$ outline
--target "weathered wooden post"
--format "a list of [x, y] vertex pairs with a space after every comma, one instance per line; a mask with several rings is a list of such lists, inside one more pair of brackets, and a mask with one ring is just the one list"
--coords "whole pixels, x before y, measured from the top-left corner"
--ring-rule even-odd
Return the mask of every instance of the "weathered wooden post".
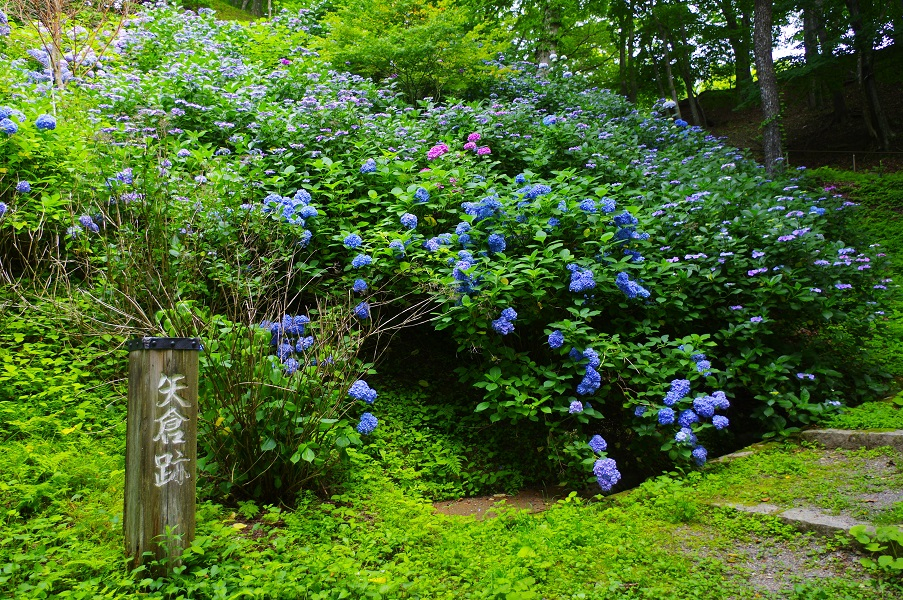
[[124, 530], [126, 550], [133, 568], [142, 564], [145, 552], [151, 552], [156, 560], [168, 557], [167, 570], [179, 564], [182, 552], [192, 541], [195, 531], [198, 388], [198, 354], [202, 347], [199, 339], [146, 337], [128, 342], [129, 362]]

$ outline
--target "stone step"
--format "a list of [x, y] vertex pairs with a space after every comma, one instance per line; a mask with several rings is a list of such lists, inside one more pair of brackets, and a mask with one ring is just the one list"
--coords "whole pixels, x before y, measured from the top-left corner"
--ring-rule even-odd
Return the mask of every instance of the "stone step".
[[731, 508], [742, 512], [775, 516], [790, 525], [803, 532], [813, 532], [827, 536], [833, 536], [839, 533], [847, 534], [850, 528], [857, 525], [865, 525], [869, 532], [874, 532], [874, 526], [867, 522], [857, 520], [845, 515], [831, 515], [814, 508], [793, 508], [787, 509], [768, 503], [761, 503], [753, 505], [747, 505], [732, 503], [719, 503], [715, 506]]
[[801, 438], [806, 441], [818, 443], [829, 449], [844, 449], [853, 450], [862, 448], [871, 449], [886, 446], [890, 446], [899, 452], [903, 452], [903, 430], [891, 431], [862, 431], [831, 429], [813, 429], [801, 432]]

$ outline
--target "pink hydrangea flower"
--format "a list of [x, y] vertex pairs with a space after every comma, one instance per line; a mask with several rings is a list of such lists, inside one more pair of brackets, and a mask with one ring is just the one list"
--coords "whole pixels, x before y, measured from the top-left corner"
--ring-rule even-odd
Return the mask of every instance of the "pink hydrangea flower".
[[428, 160], [433, 160], [449, 152], [449, 148], [445, 143], [440, 143], [435, 145], [428, 151], [427, 156]]
[[487, 146], [483, 146], [477, 149], [477, 155], [481, 156], [491, 154], [491, 149]]
[[476, 150], [477, 147], [475, 142], [466, 142], [468, 143], [464, 144], [463, 149], [468, 151], [472, 150]]
[[467, 140], [469, 142], [474, 143], [480, 140], [482, 136], [478, 133], [474, 132], [470, 134], [469, 133]]

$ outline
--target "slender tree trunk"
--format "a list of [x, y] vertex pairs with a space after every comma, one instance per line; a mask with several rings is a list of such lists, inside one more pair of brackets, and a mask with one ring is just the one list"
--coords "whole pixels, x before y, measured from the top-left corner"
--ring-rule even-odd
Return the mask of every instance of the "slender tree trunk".
[[815, 73], [816, 64], [819, 57], [819, 53], [816, 29], [815, 18], [812, 8], [808, 6], [804, 6], [802, 13], [803, 21], [803, 32], [804, 54], [805, 62], [810, 68], [808, 76], [809, 81], [808, 98], [808, 104], [810, 109], [814, 109], [820, 105], [820, 99], [818, 94], [819, 84], [819, 80]]
[[780, 102], [772, 54], [772, 0], [755, 0], [754, 11], [754, 39], [755, 59], [761, 97], [763, 120], [762, 124], [764, 157], [766, 171], [771, 174], [777, 170], [782, 155], [780, 117]]
[[627, 20], [628, 21], [627, 44], [627, 53], [628, 91], [627, 97], [632, 102], [636, 102], [638, 91], [636, 72], [636, 63], [634, 55], [636, 51], [636, 36], [635, 23], [633, 13], [633, 2], [628, 3], [629, 14]]
[[662, 40], [662, 47], [664, 55], [665, 76], [671, 98], [675, 103], [675, 113], [678, 119], [683, 119], [679, 105], [679, 100], [676, 89], [673, 75], [671, 67], [671, 61], [669, 47], [669, 41], [667, 31], [659, 22], [658, 26]]
[[[835, 122], [845, 122], [848, 117], [848, 111], [843, 92], [844, 82], [844, 73], [829, 72], [826, 84], [831, 94], [834, 118]], [[815, 0], [816, 33], [820, 48], [821, 55], [826, 56], [833, 56], [834, 46], [830, 41], [825, 26], [825, 22], [823, 0]]]
[[891, 140], [894, 136], [880, 102], [874, 74], [874, 39], [864, 28], [859, 0], [845, 0], [851, 19], [851, 25], [854, 35], [854, 45], [857, 57], [857, 76], [864, 101], [864, 114], [866, 127], [870, 135], [880, 149], [889, 149], [891, 145]]
[[742, 96], [743, 91], [750, 86], [752, 82], [749, 46], [748, 40], [749, 24], [747, 19], [743, 25], [743, 30], [738, 22], [736, 12], [730, 0], [719, 0], [718, 4], [724, 18], [727, 30], [727, 38], [734, 55], [735, 69], [735, 86], [738, 99]]

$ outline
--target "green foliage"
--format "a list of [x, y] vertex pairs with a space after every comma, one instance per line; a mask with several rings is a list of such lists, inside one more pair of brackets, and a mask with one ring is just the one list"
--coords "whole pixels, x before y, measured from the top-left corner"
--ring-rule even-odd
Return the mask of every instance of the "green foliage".
[[859, 560], [865, 567], [882, 571], [892, 576], [899, 578], [903, 573], [903, 557], [900, 553], [903, 548], [903, 530], [895, 526], [878, 527], [871, 533], [865, 525], [857, 525], [850, 529], [850, 534], [861, 544], [865, 550], [875, 554], [876, 558], [863, 557]]
[[896, 430], [903, 429], [903, 412], [900, 408], [903, 403], [903, 391], [890, 402], [868, 402], [853, 408], [846, 409], [839, 413], [820, 423], [820, 426], [833, 428], [858, 430], [879, 429], [892, 429]]
[[439, 0], [435, 2], [416, 0], [389, 3], [370, 0], [346, 0], [325, 18], [325, 24], [329, 34], [316, 42], [325, 58], [334, 64], [378, 81], [388, 78], [395, 79], [408, 100], [412, 102], [427, 96], [437, 99], [447, 96], [459, 96], [480, 85], [493, 72], [483, 64], [507, 47], [503, 40], [507, 37], [503, 30], [479, 22], [471, 10], [454, 0]]
[[[309, 481], [323, 476], [340, 458], [347, 457], [347, 448], [361, 444], [361, 438], [348, 417], [360, 402], [349, 396], [349, 388], [369, 368], [357, 359], [358, 350], [366, 339], [368, 333], [356, 326], [349, 307], [321, 307], [313, 315], [314, 321], [302, 327], [299, 336], [311, 336], [309, 346], [292, 350], [294, 369], [283, 365], [275, 354], [285, 343], [295, 346], [295, 338], [277, 324], [274, 334], [270, 328], [233, 322], [218, 316], [209, 319], [205, 329], [205, 349], [201, 356], [200, 422], [199, 426], [200, 468], [221, 494], [252, 498], [267, 502], [290, 501]], [[271, 346], [271, 338], [275, 338], [276, 347]]]

